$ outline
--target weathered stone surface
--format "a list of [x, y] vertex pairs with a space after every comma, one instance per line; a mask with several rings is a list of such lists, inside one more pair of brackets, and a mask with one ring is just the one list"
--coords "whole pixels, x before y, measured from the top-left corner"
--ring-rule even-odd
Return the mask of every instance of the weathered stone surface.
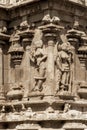
[[0, 18], [0, 129], [4, 130], [6, 129], [11, 130], [74, 130], [78, 129], [83, 130], [87, 130], [87, 13], [86, 0], [52, 0], [44, 0], [46, 1], [38, 0], [20, 0], [16, 1], [10, 0], [6, 1], [1, 1], [0, 10], [1, 13]]

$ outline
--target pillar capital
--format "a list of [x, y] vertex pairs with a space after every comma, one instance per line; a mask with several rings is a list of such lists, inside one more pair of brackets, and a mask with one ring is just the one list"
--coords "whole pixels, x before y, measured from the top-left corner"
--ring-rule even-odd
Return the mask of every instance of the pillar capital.
[[79, 31], [75, 29], [70, 29], [72, 30], [67, 31], [67, 35], [66, 35], [68, 40], [71, 44], [72, 45], [75, 47], [76, 50], [79, 46], [79, 42], [81, 39], [81, 35], [84, 33], [81, 31]]
[[20, 33], [19, 34], [21, 38], [23, 43], [27, 43], [30, 42], [28, 43], [32, 42], [32, 40], [34, 36], [34, 31], [30, 26], [27, 21], [26, 19], [25, 21], [21, 22], [20, 25]]
[[58, 36], [60, 32], [63, 28], [62, 26], [56, 25], [52, 23], [45, 25], [39, 28], [43, 29], [42, 30], [44, 36], [47, 41], [52, 40], [53, 40], [53, 41], [57, 39], [57, 35]]
[[27, 46], [30, 46], [33, 38], [34, 36], [34, 30], [33, 30], [29, 28], [28, 28], [24, 30], [21, 30], [20, 33], [21, 34], [19, 34], [22, 40], [22, 45], [25, 49]]
[[47, 14], [47, 16], [46, 14], [42, 20], [43, 24], [40, 28], [42, 31], [44, 36], [47, 41], [52, 40], [54, 41], [57, 37], [62, 29], [63, 29], [65, 28], [59, 25], [60, 21], [60, 18], [55, 16], [51, 18], [49, 14]]

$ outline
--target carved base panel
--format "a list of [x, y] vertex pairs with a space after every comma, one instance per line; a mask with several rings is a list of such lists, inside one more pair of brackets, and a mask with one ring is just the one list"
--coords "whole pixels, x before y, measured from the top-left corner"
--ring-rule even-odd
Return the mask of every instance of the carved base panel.
[[43, 100], [44, 96], [44, 93], [38, 92], [31, 92], [31, 94], [29, 94], [29, 100], [32, 101], [37, 101], [35, 100], [39, 101], [37, 100]]
[[75, 98], [74, 94], [73, 94], [69, 92], [60, 92], [55, 96], [59, 96], [60, 99], [67, 100], [73, 100]]

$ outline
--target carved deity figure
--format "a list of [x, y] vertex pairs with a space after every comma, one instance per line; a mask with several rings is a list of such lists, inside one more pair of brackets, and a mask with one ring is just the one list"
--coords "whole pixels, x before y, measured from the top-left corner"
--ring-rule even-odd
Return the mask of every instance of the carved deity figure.
[[58, 53], [56, 59], [57, 73], [56, 77], [57, 75], [57, 91], [56, 89], [57, 93], [59, 90], [65, 91], [68, 91], [69, 89], [70, 84], [71, 86], [71, 71], [72, 57], [72, 51], [71, 53], [72, 48], [69, 42], [65, 43], [63, 43], [63, 44], [58, 46]]
[[36, 46], [35, 51], [33, 55], [34, 60], [33, 60], [35, 63], [35, 67], [38, 73], [39, 74], [34, 77], [36, 81], [35, 88], [32, 90], [37, 91], [42, 91], [43, 88], [42, 85], [45, 78], [46, 70], [46, 62], [45, 64], [47, 57], [47, 55], [45, 49], [43, 48], [43, 44], [41, 40], [40, 40], [36, 42]]

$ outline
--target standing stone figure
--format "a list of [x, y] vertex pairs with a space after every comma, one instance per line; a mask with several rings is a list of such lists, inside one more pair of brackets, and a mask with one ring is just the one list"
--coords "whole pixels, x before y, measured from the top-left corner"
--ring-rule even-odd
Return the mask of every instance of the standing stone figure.
[[61, 82], [62, 72], [62, 64], [60, 54], [58, 52], [56, 59], [56, 68], [57, 68], [55, 72], [56, 74], [56, 94], [60, 89]]
[[37, 41], [35, 44], [36, 46], [35, 51], [33, 55], [34, 60], [36, 69], [38, 73], [35, 77], [34, 77], [36, 82], [35, 86], [33, 90], [36, 91], [42, 91], [43, 87], [42, 85], [44, 80], [45, 80], [46, 68], [46, 63], [47, 55], [45, 49], [43, 48], [43, 44], [41, 40]]
[[63, 43], [63, 44], [58, 46], [58, 53], [56, 59], [57, 73], [56, 72], [57, 80], [57, 91], [56, 89], [57, 93], [59, 90], [64, 91], [68, 91], [71, 84], [71, 76], [72, 78], [71, 74], [71, 70], [72, 58], [72, 54], [71, 49], [72, 51], [71, 44], [70, 46], [69, 42], [65, 43]]

